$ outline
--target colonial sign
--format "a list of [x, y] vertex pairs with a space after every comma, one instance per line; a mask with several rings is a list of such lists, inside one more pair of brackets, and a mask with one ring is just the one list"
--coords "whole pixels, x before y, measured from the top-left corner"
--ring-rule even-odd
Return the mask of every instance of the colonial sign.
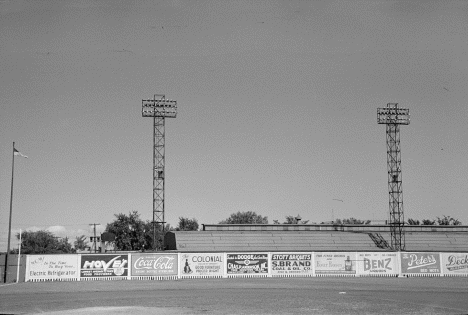
[[185, 253], [181, 255], [180, 272], [181, 276], [192, 277], [202, 276], [206, 277], [219, 277], [223, 276], [224, 270], [224, 254], [220, 253]]

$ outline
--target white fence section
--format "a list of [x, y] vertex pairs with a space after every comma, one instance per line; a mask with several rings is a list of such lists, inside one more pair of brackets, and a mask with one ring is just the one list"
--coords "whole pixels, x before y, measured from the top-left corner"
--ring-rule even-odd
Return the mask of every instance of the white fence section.
[[25, 282], [50, 281], [145, 280], [172, 280], [192, 278], [274, 277], [415, 277], [425, 276], [434, 277], [446, 276], [453, 277], [468, 277], [468, 253], [406, 252], [243, 252], [184, 253], [167, 252], [159, 253], [124, 253], [102, 254], [32, 255], [27, 255]]

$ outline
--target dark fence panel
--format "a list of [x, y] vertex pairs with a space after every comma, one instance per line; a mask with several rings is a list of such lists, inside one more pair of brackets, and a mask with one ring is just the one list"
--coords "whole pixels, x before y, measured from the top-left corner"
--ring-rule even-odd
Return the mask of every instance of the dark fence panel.
[[[8, 259], [7, 276], [6, 283], [16, 282], [17, 277], [18, 259], [18, 254], [9, 254]], [[26, 256], [27, 255], [21, 255], [20, 259], [19, 281], [17, 282], [24, 282], [25, 280]], [[6, 254], [1, 252], [0, 257], [0, 282], [4, 283], [5, 267], [5, 262]]]

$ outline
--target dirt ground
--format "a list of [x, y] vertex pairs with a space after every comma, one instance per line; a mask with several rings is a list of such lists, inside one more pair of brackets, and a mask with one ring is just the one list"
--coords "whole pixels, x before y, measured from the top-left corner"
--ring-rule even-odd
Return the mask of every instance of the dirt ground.
[[232, 314], [468, 314], [468, 278], [366, 278], [328, 277], [326, 278], [248, 278], [226, 279], [188, 279], [173, 281], [104, 281], [82, 282], [47, 282], [25, 283], [0, 286], [0, 314], [28, 314], [32, 313], [61, 314]]

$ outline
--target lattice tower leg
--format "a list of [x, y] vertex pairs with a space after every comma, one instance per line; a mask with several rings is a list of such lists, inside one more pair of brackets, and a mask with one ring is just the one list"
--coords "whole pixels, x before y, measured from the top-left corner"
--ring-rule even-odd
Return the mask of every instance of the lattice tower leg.
[[[164, 250], [165, 219], [164, 204], [164, 182], [165, 160], [165, 117], [154, 117], [154, 148], [153, 171], [153, 249], [160, 250]], [[158, 231], [161, 226], [162, 232]]]
[[397, 251], [405, 250], [405, 236], [403, 228], [404, 224], [403, 203], [401, 164], [400, 135], [400, 126], [397, 124], [387, 124], [386, 130], [387, 138], [387, 155], [388, 177], [389, 202], [390, 218], [391, 242], [391, 248]]

